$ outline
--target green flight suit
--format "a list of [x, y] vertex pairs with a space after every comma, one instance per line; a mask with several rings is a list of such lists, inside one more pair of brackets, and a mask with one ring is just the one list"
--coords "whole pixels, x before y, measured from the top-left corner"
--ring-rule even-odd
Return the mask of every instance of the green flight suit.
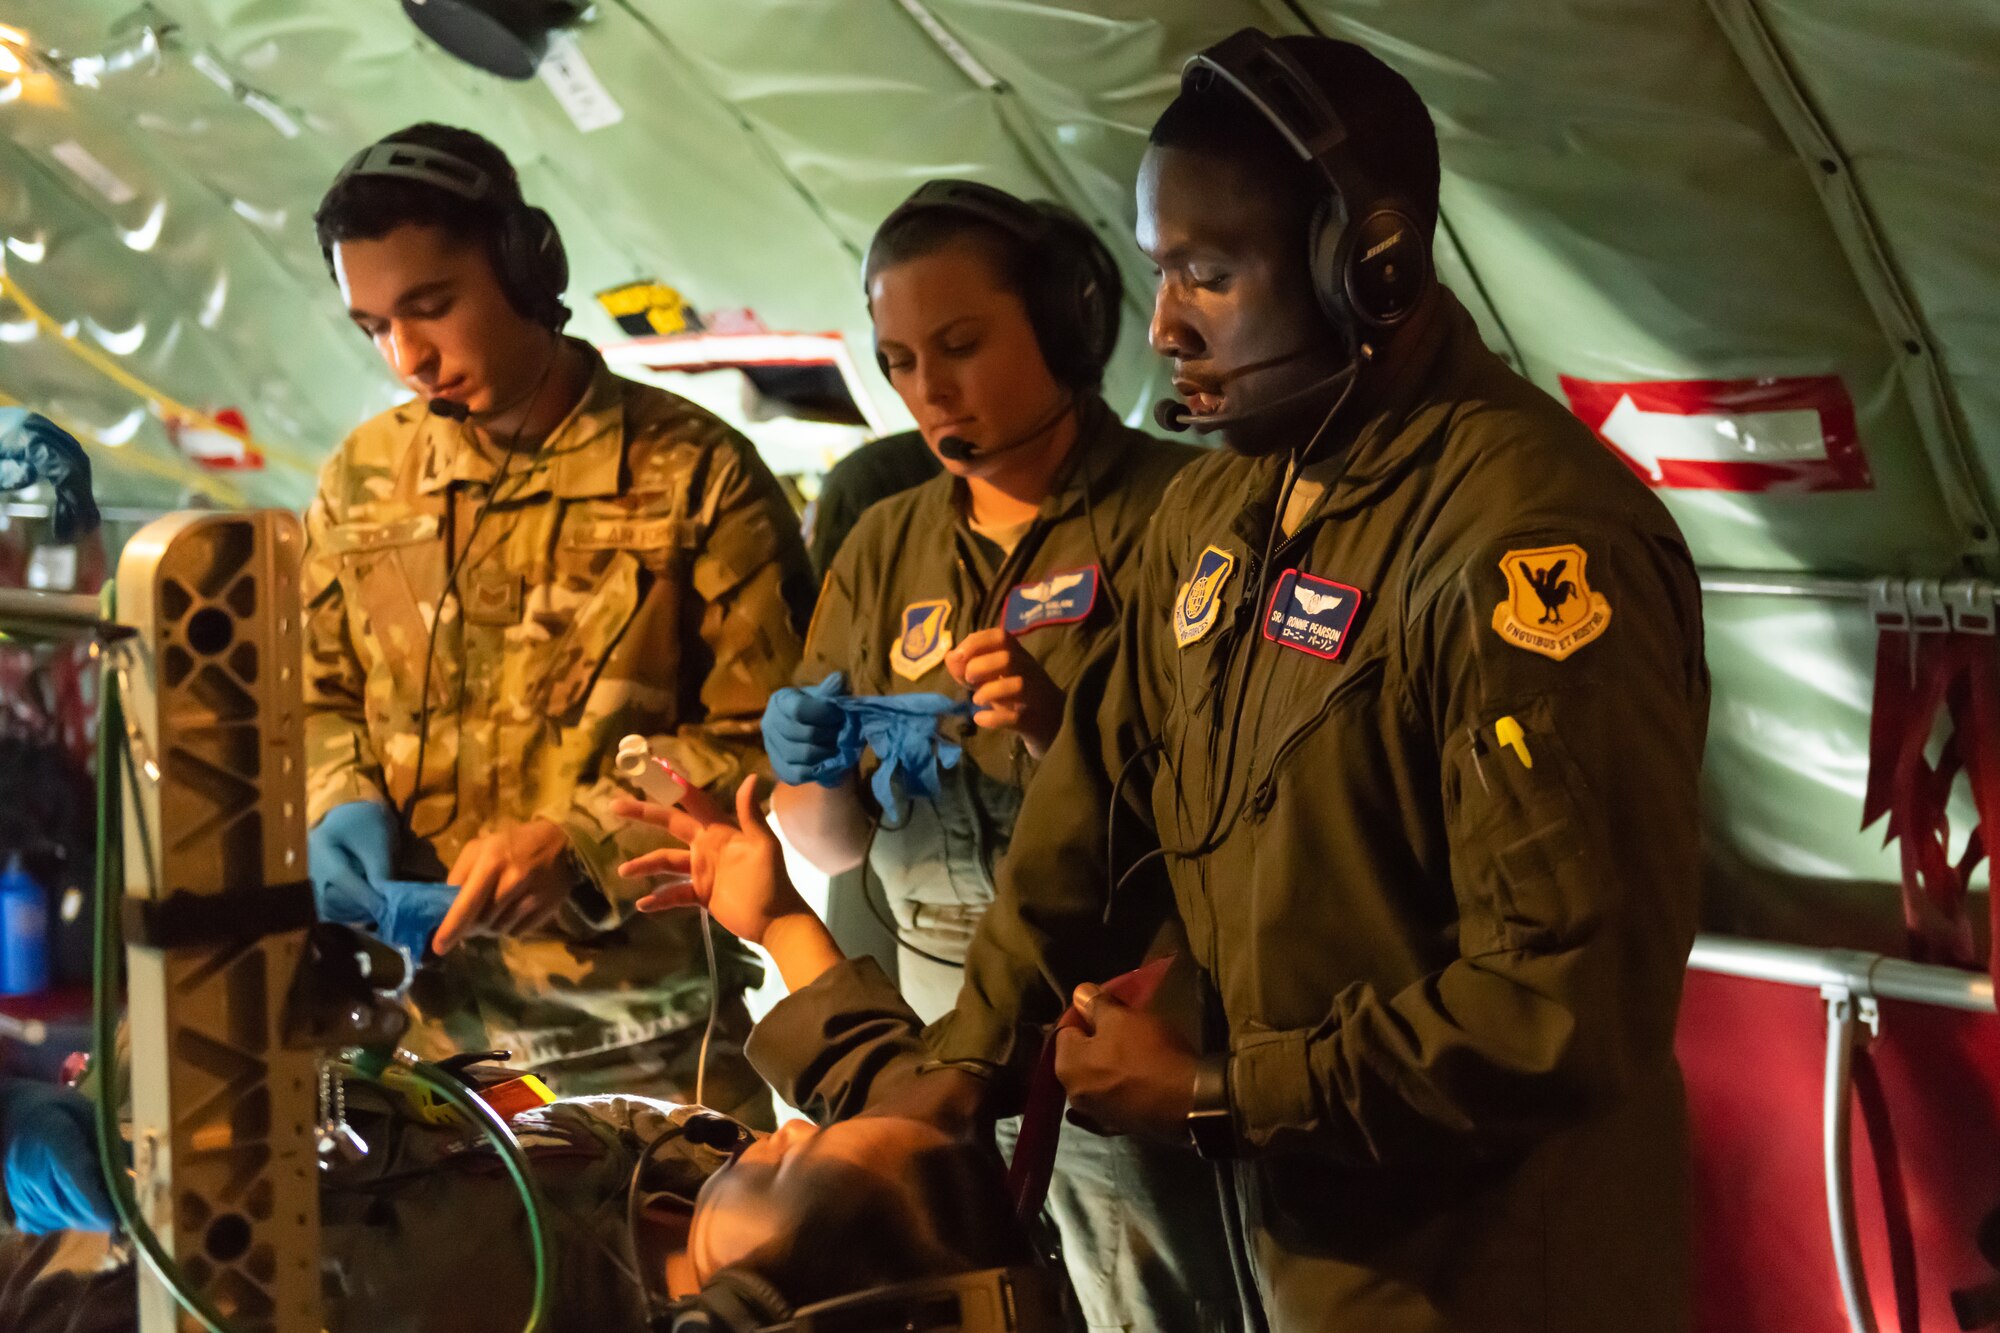
[[[1447, 292], [1394, 396], [1331, 442], [1348, 462], [1276, 555], [1259, 605], [1260, 559], [1286, 463], [1215, 453], [1179, 473], [1148, 533], [1121, 635], [1072, 683], [1065, 726], [1028, 795], [956, 1009], [928, 1034], [939, 1058], [986, 1068], [1014, 1088], [1075, 983], [1136, 963], [1149, 934], [1117, 923], [1162, 886], [1137, 881], [1107, 927], [1106, 875], [1161, 845], [1172, 898], [1228, 1023], [1230, 1104], [1243, 1155], [1236, 1172], [1258, 1284], [1275, 1333], [1684, 1330], [1689, 1318], [1685, 1110], [1671, 1040], [1699, 894], [1698, 774], [1709, 706], [1697, 575], [1675, 525], [1659, 501], [1571, 416], [1493, 357]], [[1108, 865], [1106, 814], [1117, 800], [1116, 868]]]
[[[592, 1063], [654, 1073], [642, 1090], [690, 1098], [689, 1061], [709, 1004], [697, 915], [637, 915], [632, 905], [648, 886], [619, 878], [615, 867], [665, 836], [611, 816], [609, 803], [628, 792], [609, 769], [622, 736], [644, 733], [693, 780], [727, 799], [745, 767], [763, 765], [758, 723], [769, 693], [791, 679], [812, 584], [797, 524], [775, 480], [749, 443], [717, 418], [670, 393], [615, 377], [591, 351], [593, 374], [582, 400], [533, 455], [501, 460], [484, 452], [466, 427], [405, 404], [361, 426], [328, 461], [308, 517], [303, 579], [306, 790], [310, 820], [348, 800], [386, 801], [406, 815], [397, 871], [407, 877], [441, 879], [468, 840], [540, 816], [566, 831], [578, 886], [552, 927], [530, 938], [474, 938], [422, 970], [413, 991], [422, 1022], [409, 1039], [423, 1055], [499, 1046], [550, 1075], [559, 1091], [599, 1090]], [[724, 937], [720, 953], [731, 1050], [749, 1025], [737, 998], [758, 973], [749, 953]], [[735, 1055], [712, 1103], [729, 1108], [755, 1092], [755, 1077]], [[469, 541], [453, 597], [444, 596], [446, 574]], [[419, 722], [429, 727], [419, 774]]]
[[[1093, 399], [1083, 411], [1070, 471], [1008, 556], [973, 532], [963, 511], [963, 484], [947, 474], [871, 505], [842, 546], [822, 590], [797, 680], [807, 685], [842, 670], [854, 695], [961, 691], [943, 664], [944, 651], [977, 629], [1006, 624], [1057, 685], [1067, 688], [1134, 593], [1138, 543], [1172, 475], [1200, 452], [1124, 427], [1105, 405]], [[1204, 1331], [1227, 1326], [1233, 1301], [1209, 1172], [1191, 1153], [1076, 1134], [1065, 1135], [1050, 1198], [1074, 1286], [1090, 1327]], [[875, 833], [867, 860], [868, 875], [883, 891], [899, 929], [898, 986], [916, 1013], [929, 1021], [951, 1008], [962, 980], [961, 961], [994, 891], [994, 867], [1008, 846], [1022, 797], [1037, 767], [1016, 735], [949, 718], [940, 729], [966, 748], [960, 764], [943, 772], [939, 799], [914, 801], [903, 822]]]

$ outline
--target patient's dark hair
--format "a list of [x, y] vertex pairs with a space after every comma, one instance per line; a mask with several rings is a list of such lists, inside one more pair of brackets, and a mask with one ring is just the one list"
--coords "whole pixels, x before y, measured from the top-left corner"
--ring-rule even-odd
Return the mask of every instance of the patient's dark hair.
[[773, 1285], [794, 1308], [882, 1286], [1031, 1262], [1033, 1252], [1026, 1232], [1015, 1220], [1000, 1158], [992, 1144], [951, 1144], [918, 1152], [898, 1179], [892, 1181], [856, 1168], [842, 1168], [837, 1186], [815, 1189], [811, 1206], [795, 1222], [790, 1235], [767, 1244], [739, 1263]]

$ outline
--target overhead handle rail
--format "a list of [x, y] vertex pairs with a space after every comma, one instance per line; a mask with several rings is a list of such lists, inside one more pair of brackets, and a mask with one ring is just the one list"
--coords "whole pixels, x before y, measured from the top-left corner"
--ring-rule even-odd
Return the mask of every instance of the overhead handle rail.
[[1877, 628], [1887, 630], [1994, 634], [1996, 626], [1996, 599], [2000, 586], [1988, 579], [1861, 578], [1772, 571], [1703, 570], [1699, 577], [1703, 593], [1715, 595], [1755, 595], [1866, 603]]
[[1994, 982], [1989, 976], [1947, 967], [1914, 963], [1867, 951], [1809, 948], [1706, 935], [1697, 938], [1688, 962], [1691, 969], [1818, 990], [1826, 1003], [1826, 1054], [1822, 1112], [1823, 1152], [1829, 1224], [1836, 1270], [1851, 1333], [1878, 1333], [1855, 1221], [1850, 1146], [1853, 1060], [1856, 1052], [1880, 1032], [1879, 1000], [1892, 999], [1991, 1015], [1995, 1008]]

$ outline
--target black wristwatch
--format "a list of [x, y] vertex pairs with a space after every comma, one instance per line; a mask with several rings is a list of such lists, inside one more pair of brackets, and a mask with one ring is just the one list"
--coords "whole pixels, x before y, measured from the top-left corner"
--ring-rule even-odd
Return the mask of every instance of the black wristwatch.
[[1190, 1143], [1200, 1156], [1208, 1160], [1229, 1160], [1238, 1154], [1238, 1143], [1229, 1093], [1228, 1076], [1230, 1057], [1226, 1051], [1202, 1056], [1196, 1066], [1192, 1104], [1186, 1120]]

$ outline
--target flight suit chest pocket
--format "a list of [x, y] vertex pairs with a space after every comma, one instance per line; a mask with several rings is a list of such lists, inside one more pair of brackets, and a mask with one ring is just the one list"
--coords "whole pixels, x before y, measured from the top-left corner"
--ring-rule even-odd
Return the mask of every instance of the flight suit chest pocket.
[[[348, 611], [350, 636], [358, 655], [370, 671], [387, 670], [399, 696], [414, 706], [423, 697], [433, 624], [444, 588], [446, 568], [438, 518], [430, 514], [416, 514], [370, 522], [353, 522], [332, 526], [324, 540], [329, 553], [339, 556], [339, 581]], [[443, 673], [431, 672], [428, 681], [433, 706], [449, 698], [449, 682]]]
[[1379, 775], [1379, 758], [1388, 721], [1382, 711], [1387, 664], [1381, 653], [1358, 653], [1353, 661], [1333, 662], [1276, 650], [1262, 666], [1271, 676], [1253, 682], [1252, 689], [1264, 702], [1266, 724], [1252, 761], [1257, 783], [1251, 798], [1252, 816], [1260, 816], [1272, 807], [1288, 771], [1297, 770], [1332, 794], [1349, 781], [1368, 782], [1370, 774]]
[[1589, 933], [1615, 878], [1601, 823], [1585, 815], [1592, 807], [1588, 780], [1561, 736], [1553, 699], [1543, 696], [1513, 702], [1478, 719], [1447, 740], [1442, 765], [1452, 876], [1461, 909], [1461, 949], [1469, 955], [1502, 950], [1561, 948]]
[[590, 583], [584, 587], [564, 578], [547, 591], [551, 605], [545, 614], [560, 627], [544, 652], [535, 654], [533, 679], [526, 684], [526, 694], [548, 717], [565, 720], [583, 704], [613, 656], [639, 608], [643, 573], [640, 556], [629, 550], [599, 552], [594, 563], [602, 562]]

